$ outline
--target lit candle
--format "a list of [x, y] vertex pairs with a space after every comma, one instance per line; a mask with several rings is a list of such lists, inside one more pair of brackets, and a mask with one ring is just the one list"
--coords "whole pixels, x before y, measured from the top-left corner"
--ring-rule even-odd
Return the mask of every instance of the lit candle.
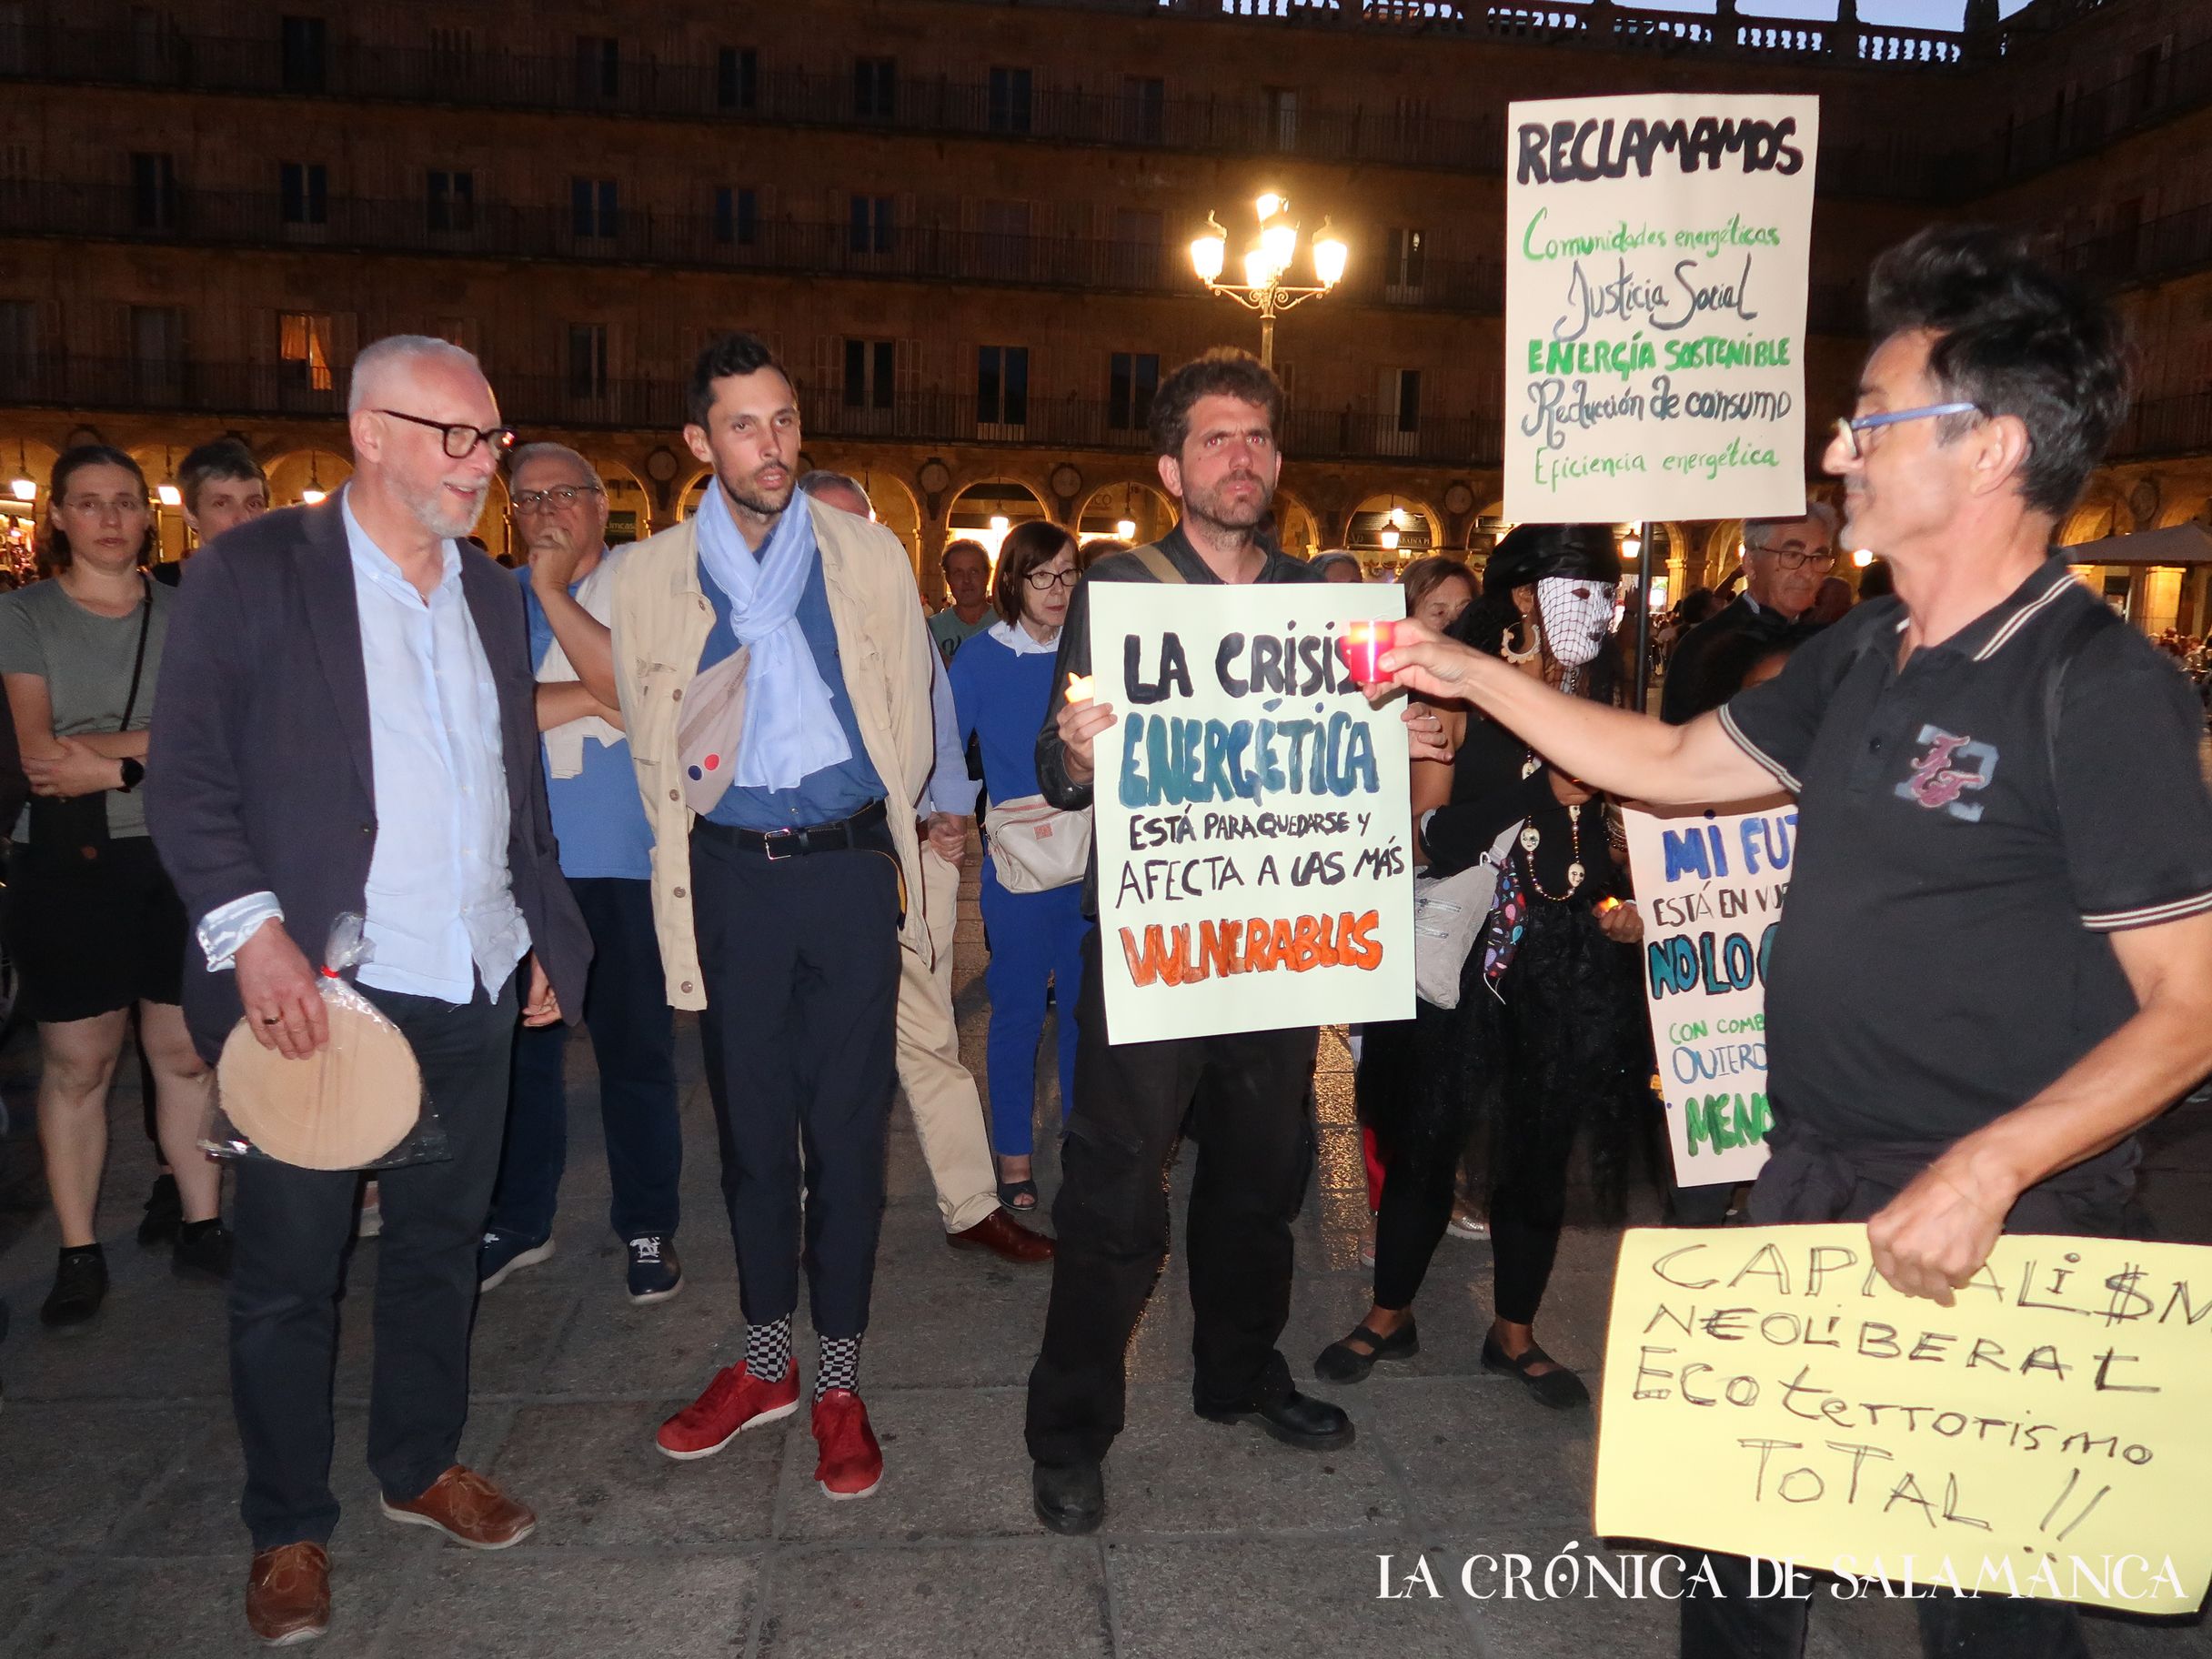
[[1394, 625], [1386, 621], [1353, 621], [1346, 624], [1336, 642], [1338, 654], [1355, 681], [1363, 686], [1374, 684], [1384, 678], [1378, 665], [1381, 656], [1391, 648]]
[[1063, 700], [1070, 705], [1091, 701], [1094, 697], [1093, 682], [1091, 677], [1071, 673], [1068, 677]]

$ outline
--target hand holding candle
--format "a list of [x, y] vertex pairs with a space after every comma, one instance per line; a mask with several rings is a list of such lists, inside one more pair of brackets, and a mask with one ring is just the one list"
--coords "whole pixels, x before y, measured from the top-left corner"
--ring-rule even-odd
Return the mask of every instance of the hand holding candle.
[[1063, 749], [1063, 759], [1068, 780], [1080, 784], [1090, 782], [1094, 773], [1093, 743], [1098, 735], [1115, 723], [1112, 706], [1097, 701], [1094, 681], [1091, 676], [1069, 673], [1063, 693], [1062, 704], [1054, 720]]
[[1070, 673], [1067, 678], [1064, 698], [1066, 703], [1071, 705], [1090, 702], [1094, 695], [1092, 677]]
[[1384, 678], [1379, 667], [1381, 655], [1391, 646], [1393, 625], [1386, 621], [1354, 621], [1347, 623], [1335, 643], [1338, 654], [1355, 681], [1363, 687], [1373, 685]]

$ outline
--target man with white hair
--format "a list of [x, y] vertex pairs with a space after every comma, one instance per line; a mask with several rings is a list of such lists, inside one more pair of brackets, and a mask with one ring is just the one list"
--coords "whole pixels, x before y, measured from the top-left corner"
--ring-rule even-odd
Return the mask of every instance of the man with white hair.
[[[959, 882], [980, 786], [970, 775], [954, 718], [952, 693], [941, 658], [932, 654], [931, 705], [937, 759], [920, 802], [922, 905], [931, 948], [928, 958], [914, 950], [901, 953], [897, 1023], [897, 1069], [937, 1196], [949, 1246], [984, 1252], [1017, 1265], [1041, 1263], [1052, 1256], [1052, 1241], [1011, 1221], [1000, 1207], [982, 1104], [973, 1076], [961, 1061], [952, 983]], [[819, 468], [799, 477], [797, 488], [815, 499], [862, 518], [872, 518], [872, 505], [863, 486], [846, 475]]]
[[1806, 615], [1835, 563], [1838, 518], [1833, 507], [1815, 500], [1803, 517], [1747, 520], [1744, 533], [1744, 587], [1737, 598], [1709, 619], [1684, 635], [1669, 661], [1662, 693], [1661, 716], [1669, 724], [1681, 724], [1717, 706], [1740, 689], [1734, 684], [1711, 686], [1706, 667], [1723, 643], [1746, 633], [1777, 639]]
[[[590, 940], [560, 872], [542, 788], [523, 606], [510, 577], [461, 540], [475, 527], [510, 433], [474, 357], [435, 338], [397, 336], [360, 354], [348, 398], [355, 475], [331, 500], [240, 525], [196, 557], [174, 611], [159, 687], [165, 716], [147, 759], [145, 788], [154, 842], [195, 924], [184, 1001], [196, 1047], [214, 1062], [236, 1024], [288, 1060], [303, 1060], [331, 1040], [315, 964], [339, 916], [360, 915], [373, 953], [354, 970], [355, 984], [408, 1039], [448, 1155], [380, 1171], [384, 1222], [376, 1293], [367, 1453], [387, 1520], [429, 1526], [474, 1549], [506, 1548], [531, 1533], [534, 1514], [457, 1459], [465, 1420], [478, 1240], [498, 1167], [515, 1024], [545, 1025], [580, 1010]], [[241, 1510], [254, 1541], [246, 1618], [264, 1642], [289, 1644], [322, 1634], [329, 1619], [328, 1543], [339, 1513], [329, 1482], [338, 1299], [358, 1176], [255, 1157], [236, 1165], [236, 1257], [229, 1292], [231, 1385], [246, 1474]]]
[[[582, 454], [557, 443], [532, 443], [509, 458], [509, 496], [517, 536], [528, 550], [528, 568], [517, 573], [525, 598], [548, 795], [563, 870], [592, 935], [594, 954], [582, 1016], [592, 1039], [611, 1190], [609, 1222], [626, 1252], [627, 1292], [633, 1304], [659, 1303], [679, 1294], [684, 1278], [675, 1248], [682, 1145], [675, 1074], [673, 1018], [666, 999], [651, 900], [652, 832], [640, 802], [619, 711], [597, 700], [558, 643], [541, 591], [573, 601], [601, 620], [609, 615], [613, 579], [623, 555], [605, 546], [609, 507], [604, 482]], [[485, 1291], [554, 1253], [553, 1224], [566, 1156], [565, 1029], [557, 1025], [525, 1032], [517, 1040], [505, 1146], [479, 1257]]]

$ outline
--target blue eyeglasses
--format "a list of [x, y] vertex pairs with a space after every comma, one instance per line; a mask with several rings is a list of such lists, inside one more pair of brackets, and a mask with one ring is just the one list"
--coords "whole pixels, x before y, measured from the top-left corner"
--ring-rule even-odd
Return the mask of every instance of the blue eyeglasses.
[[1972, 413], [1984, 413], [1979, 405], [1967, 401], [1955, 401], [1899, 410], [1841, 418], [1835, 422], [1834, 429], [1854, 460], [1864, 458], [1864, 452], [1858, 436], [1861, 432], [1914, 420]]

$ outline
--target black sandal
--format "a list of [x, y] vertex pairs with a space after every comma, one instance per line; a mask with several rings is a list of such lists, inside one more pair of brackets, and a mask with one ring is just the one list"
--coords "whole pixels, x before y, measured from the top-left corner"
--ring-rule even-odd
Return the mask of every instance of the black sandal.
[[[1586, 1407], [1590, 1402], [1588, 1391], [1579, 1377], [1533, 1343], [1518, 1357], [1508, 1356], [1492, 1337], [1485, 1337], [1481, 1358], [1483, 1370], [1517, 1376], [1541, 1403], [1556, 1411]], [[1529, 1368], [1537, 1364], [1551, 1364], [1557, 1369], [1532, 1374]]]
[[[1039, 1195], [1037, 1184], [1032, 1177], [1014, 1181], [1000, 1181], [997, 1185], [997, 1197], [1002, 1209], [1019, 1215], [1033, 1215], [1039, 1208]], [[1017, 1202], [1025, 1199], [1026, 1202]]]
[[[1364, 1380], [1378, 1361], [1411, 1359], [1420, 1352], [1416, 1324], [1411, 1318], [1394, 1332], [1386, 1336], [1362, 1322], [1348, 1337], [1327, 1346], [1314, 1362], [1314, 1373], [1320, 1380], [1348, 1384]], [[1364, 1349], [1351, 1345], [1363, 1339], [1367, 1345]]]

